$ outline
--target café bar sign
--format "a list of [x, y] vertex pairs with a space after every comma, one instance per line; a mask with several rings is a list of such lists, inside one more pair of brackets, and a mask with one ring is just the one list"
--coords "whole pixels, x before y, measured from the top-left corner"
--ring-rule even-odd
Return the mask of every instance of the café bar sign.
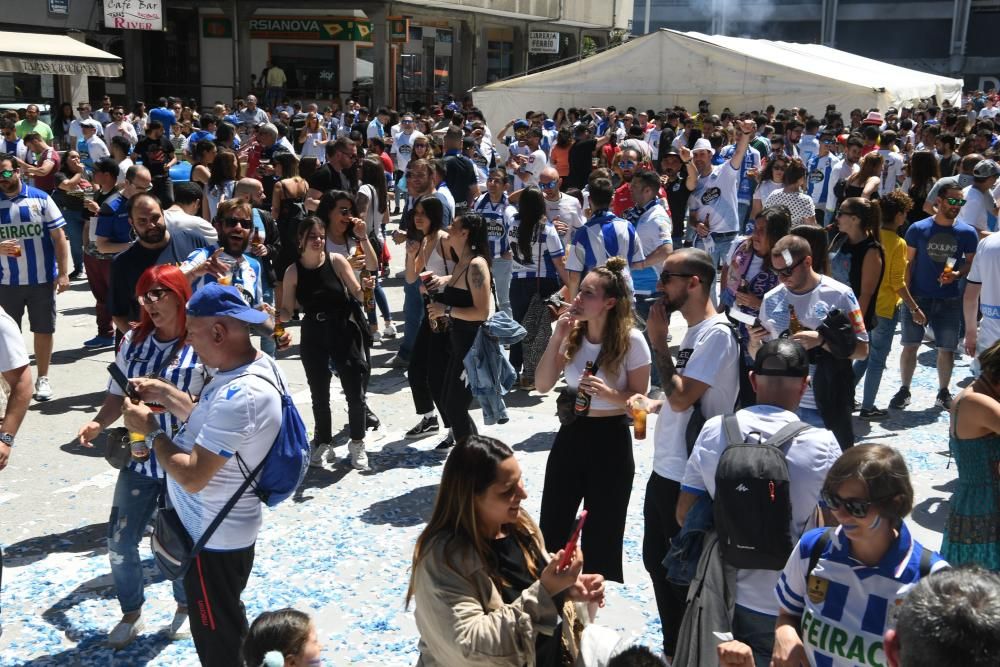
[[372, 27], [370, 21], [353, 18], [327, 18], [315, 16], [259, 16], [249, 20], [250, 37], [256, 39], [283, 39], [321, 41], [350, 41], [369, 42], [372, 38]]
[[140, 30], [163, 31], [162, 19], [163, 15], [161, 0], [103, 0], [104, 10], [104, 24], [107, 28]]

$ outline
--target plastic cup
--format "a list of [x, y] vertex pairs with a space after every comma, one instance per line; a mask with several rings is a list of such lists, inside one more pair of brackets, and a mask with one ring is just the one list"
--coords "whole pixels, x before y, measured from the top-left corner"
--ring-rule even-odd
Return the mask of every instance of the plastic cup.
[[634, 438], [637, 440], [644, 440], [646, 437], [647, 410], [637, 405], [632, 408], [634, 432]]

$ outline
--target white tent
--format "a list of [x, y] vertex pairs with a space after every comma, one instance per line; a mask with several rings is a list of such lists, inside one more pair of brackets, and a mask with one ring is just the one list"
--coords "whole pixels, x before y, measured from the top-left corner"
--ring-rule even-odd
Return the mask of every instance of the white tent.
[[876, 107], [884, 111], [889, 107], [933, 96], [959, 105], [963, 81], [907, 69], [820, 45], [767, 41], [662, 29], [585, 59], [556, 68], [472, 89], [476, 105], [483, 110], [491, 126], [498, 129], [512, 119], [522, 117], [526, 110], [543, 110], [550, 114], [558, 107], [633, 106], [642, 109], [662, 109], [678, 105], [695, 110], [699, 100], [708, 99], [716, 112], [726, 107], [738, 112], [760, 109], [771, 103], [779, 108], [804, 107], [819, 115], [831, 102], [841, 110]]

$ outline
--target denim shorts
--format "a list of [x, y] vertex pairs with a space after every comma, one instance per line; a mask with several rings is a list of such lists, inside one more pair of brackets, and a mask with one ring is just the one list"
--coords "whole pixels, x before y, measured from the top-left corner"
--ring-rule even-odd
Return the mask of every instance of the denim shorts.
[[[935, 345], [937, 349], [954, 351], [959, 343], [959, 336], [961, 321], [963, 314], [962, 297], [945, 298], [914, 297], [917, 304], [924, 313], [934, 333]], [[902, 325], [901, 343], [903, 347], [919, 346], [923, 339], [925, 327], [914, 323], [910, 309], [903, 307], [901, 319]]]

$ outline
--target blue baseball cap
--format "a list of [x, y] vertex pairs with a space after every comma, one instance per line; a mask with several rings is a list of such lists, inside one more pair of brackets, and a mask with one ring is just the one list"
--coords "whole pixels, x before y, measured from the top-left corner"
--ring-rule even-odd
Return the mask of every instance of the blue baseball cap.
[[530, 127], [530, 123], [526, 120], [522, 119], [518, 119], [513, 125], [514, 129], [526, 128]]
[[208, 283], [198, 290], [187, 303], [186, 310], [188, 316], [197, 317], [230, 317], [249, 324], [262, 324], [268, 320], [269, 316], [266, 312], [252, 308], [245, 302], [236, 288], [216, 283]]

